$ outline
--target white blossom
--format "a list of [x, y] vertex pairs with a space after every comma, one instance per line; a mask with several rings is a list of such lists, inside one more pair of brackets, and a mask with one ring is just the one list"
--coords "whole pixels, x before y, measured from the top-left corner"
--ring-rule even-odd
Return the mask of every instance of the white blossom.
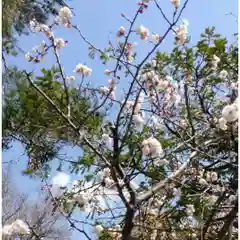
[[156, 60], [152, 60], [151, 62], [151, 66], [154, 68], [157, 67], [157, 61]]
[[19, 233], [28, 234], [30, 233], [30, 231], [29, 227], [26, 223], [19, 219], [17, 219], [12, 225], [15, 231], [15, 232]]
[[197, 234], [196, 233], [192, 233], [191, 236], [194, 240], [195, 239], [197, 238]]
[[203, 170], [199, 170], [198, 173], [201, 178], [203, 177], [204, 173], [204, 171]]
[[45, 32], [49, 32], [50, 30], [48, 26], [47, 25], [38, 23], [38, 22], [34, 19], [30, 21], [30, 30], [33, 32], [41, 32], [41, 31]]
[[114, 88], [110, 95], [110, 97], [112, 100], [116, 100], [116, 97], [115, 90]]
[[113, 138], [112, 138], [107, 134], [103, 134], [102, 137], [103, 142], [108, 146], [109, 146], [109, 147], [113, 145]]
[[53, 36], [53, 34], [50, 29], [48, 25], [47, 27], [47, 25], [38, 23], [34, 18], [31, 22], [30, 20], [30, 30], [33, 32], [44, 32], [45, 35], [49, 38]]
[[134, 105], [134, 101], [126, 101], [126, 103], [124, 99], [122, 102], [123, 105], [125, 103], [124, 107], [126, 110], [130, 110]]
[[213, 61], [218, 62], [216, 63], [220, 62], [220, 58], [218, 56], [214, 55], [213, 56]]
[[174, 240], [177, 236], [175, 232], [174, 232], [172, 234], [171, 232], [171, 236], [173, 237]]
[[13, 229], [12, 224], [8, 224], [10, 225], [4, 225], [2, 229], [2, 234], [5, 235], [12, 235], [13, 233]]
[[104, 178], [104, 182], [107, 188], [109, 188], [113, 187], [114, 183], [115, 184], [114, 180], [109, 177], [105, 177], [107, 178]]
[[234, 104], [230, 104], [232, 105], [228, 105], [223, 108], [222, 113], [223, 118], [228, 122], [233, 122], [237, 120], [238, 118], [238, 106]]
[[73, 83], [71, 82], [75, 81], [75, 76], [66, 76], [66, 81], [69, 83]]
[[142, 148], [142, 152], [144, 156], [148, 156], [150, 153], [150, 149], [148, 145], [144, 145]]
[[206, 180], [209, 181], [211, 181], [210, 172], [207, 172], [206, 176]]
[[[142, 142], [142, 149], [146, 154], [149, 151], [150, 154], [153, 155], [158, 156], [163, 152], [162, 147], [160, 143], [156, 138], [152, 137], [151, 137], [147, 139]], [[144, 155], [146, 155], [145, 153]]]
[[53, 184], [53, 185], [50, 191], [51, 191], [51, 195], [54, 197], [57, 197], [62, 195], [63, 191], [61, 188], [62, 187], [56, 184]]
[[142, 126], [140, 125], [144, 124], [144, 120], [140, 115], [136, 114], [134, 114], [132, 120], [133, 118], [133, 122], [138, 126]]
[[232, 82], [230, 86], [231, 86], [232, 89], [237, 89], [238, 87], [238, 83], [236, 82]]
[[119, 37], [124, 36], [125, 32], [125, 29], [122, 25], [117, 33], [118, 38]]
[[64, 39], [60, 38], [56, 38], [55, 40], [54, 38], [54, 44], [56, 47], [56, 48], [60, 49], [64, 47], [65, 47], [65, 43]]
[[41, 31], [41, 27], [40, 26], [35, 20], [31, 20], [30, 23], [30, 30], [33, 32], [40, 32]]
[[90, 198], [89, 194], [86, 192], [81, 192], [77, 193], [73, 195], [73, 199], [77, 202], [79, 203], [77, 204], [84, 205], [88, 204], [88, 202]]
[[181, 119], [180, 124], [181, 127], [185, 129], [187, 128], [188, 124], [188, 123], [185, 119]]
[[64, 25], [65, 26], [69, 27], [70, 21], [72, 17], [72, 13], [70, 9], [69, 8], [65, 6], [66, 7], [62, 7], [59, 12], [58, 15], [55, 20], [57, 21], [55, 22], [58, 22]]
[[160, 36], [157, 34], [153, 34], [152, 37], [152, 42], [155, 43], [159, 43], [160, 39]]
[[218, 176], [216, 172], [208, 172], [206, 175], [206, 180], [210, 182], [214, 182], [218, 180]]
[[138, 101], [139, 103], [143, 103], [144, 101], [145, 96], [144, 92], [142, 92], [139, 94]]
[[137, 46], [137, 42], [132, 43], [128, 42], [125, 47], [129, 52], [131, 51]]
[[226, 126], [227, 122], [226, 119], [222, 117], [219, 119], [219, 125], [218, 123], [219, 128], [225, 131], [226, 129], [227, 131], [227, 124]]
[[29, 62], [30, 62], [32, 58], [29, 52], [25, 54], [25, 59]]
[[77, 64], [79, 65], [76, 65], [76, 67], [74, 71], [75, 72], [76, 72], [85, 76], [90, 76], [92, 73], [92, 69], [91, 69], [85, 65], [81, 64]]
[[199, 184], [203, 185], [207, 185], [208, 184], [206, 180], [202, 178], [200, 178], [199, 183]]
[[140, 27], [136, 29], [136, 33], [141, 36], [139, 37], [143, 40], [147, 40], [149, 36], [149, 30], [145, 27], [142, 25]]
[[68, 7], [64, 6], [66, 7], [62, 7], [59, 12], [59, 16], [62, 17], [68, 18], [68, 19], [72, 18], [72, 12], [71, 11]]
[[220, 63], [220, 58], [215, 55], [213, 55], [213, 58], [211, 64], [211, 69], [215, 71], [217, 68], [219, 61]]
[[12, 224], [5, 225], [2, 230], [3, 235], [21, 234], [30, 234], [30, 229], [26, 223], [19, 219], [15, 220]]
[[174, 188], [173, 191], [174, 196], [179, 197], [181, 196], [181, 189], [179, 188]]
[[97, 225], [94, 227], [94, 231], [95, 231], [97, 235], [100, 235], [101, 233], [104, 229], [101, 225]]
[[158, 233], [157, 229], [154, 229], [152, 233], [151, 232], [150, 240], [155, 240], [157, 237]]
[[229, 201], [232, 202], [236, 200], [236, 196], [234, 195], [230, 195], [229, 197]]
[[227, 71], [223, 69], [224, 70], [221, 70], [220, 74], [219, 72], [219, 77], [224, 79], [227, 78], [228, 74], [228, 72]]
[[74, 188], [78, 186], [79, 185], [79, 181], [78, 180], [74, 180], [72, 183], [72, 187]]
[[111, 173], [110, 169], [108, 168], [104, 168], [102, 172], [103, 172], [103, 176], [105, 177], [109, 177]]
[[218, 180], [218, 176], [216, 172], [211, 172], [210, 175], [212, 181], [214, 182]]
[[127, 59], [128, 63], [132, 63], [134, 61], [134, 57], [132, 52], [129, 52], [127, 55]]
[[109, 93], [109, 91], [108, 87], [104, 86], [106, 87], [100, 87], [99, 90], [101, 93], [105, 95]]
[[116, 80], [114, 79], [109, 79], [108, 82], [109, 89], [111, 89], [115, 90], [116, 86]]
[[188, 26], [189, 24], [187, 20], [184, 20], [182, 25], [180, 25], [177, 29], [176, 27], [175, 33], [176, 31], [175, 35], [176, 33], [176, 42], [177, 44], [181, 44], [185, 43], [186, 39], [187, 41], [188, 30]]
[[166, 89], [169, 85], [169, 82], [166, 80], [161, 80], [159, 83], [159, 87], [162, 89]]

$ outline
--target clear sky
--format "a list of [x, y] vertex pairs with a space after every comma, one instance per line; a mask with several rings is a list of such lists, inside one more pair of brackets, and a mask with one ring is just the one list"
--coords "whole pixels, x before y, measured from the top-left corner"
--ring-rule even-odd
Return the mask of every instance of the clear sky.
[[[73, 19], [73, 23], [78, 25], [90, 42], [100, 48], [106, 47], [109, 39], [116, 43], [115, 35], [120, 26], [128, 27], [128, 23], [119, 14], [124, 13], [130, 18], [133, 16], [136, 9], [137, 0], [124, 0], [120, 1], [112, 0], [90, 0], [86, 1], [72, 0], [67, 3], [73, 8], [76, 15]], [[193, 45], [199, 38], [200, 34], [207, 27], [212, 26], [216, 26], [216, 32], [226, 36], [230, 41], [233, 39], [232, 35], [237, 32], [237, 24], [231, 16], [225, 16], [225, 12], [231, 12], [237, 15], [237, 0], [189, 0], [187, 7], [184, 11], [181, 20], [186, 19], [190, 22], [189, 29], [189, 33]], [[78, 63], [85, 63], [94, 70], [91, 79], [92, 83], [99, 86], [107, 84], [107, 79], [102, 72], [107, 68], [112, 67], [103, 65], [97, 60], [91, 60], [88, 56], [88, 47], [78, 34], [74, 29], [67, 29], [63, 27], [59, 27], [55, 33], [55, 37], [62, 37], [69, 41], [68, 46], [60, 51], [61, 58], [66, 74], [73, 75], [73, 70]], [[39, 187], [42, 183], [37, 180], [31, 180], [27, 177], [23, 177], [20, 172], [26, 165], [26, 157], [20, 144], [14, 144], [14, 146], [10, 151], [3, 153], [3, 161], [12, 160], [19, 160], [18, 164], [14, 165], [13, 172], [14, 180], [21, 191], [28, 193]], [[142, 24], [149, 28], [150, 32], [156, 32], [161, 36], [168, 27], [155, 5], [150, 2], [149, 7], [143, 15], [137, 20], [135, 28]], [[6, 62], [10, 65], [15, 65], [21, 69], [34, 70], [37, 74], [42, 67], [51, 68], [55, 63], [55, 59], [51, 54], [45, 58], [41, 64], [37, 65], [26, 62], [24, 55], [20, 53], [17, 57], [9, 57]], [[21, 36], [19, 40], [19, 46], [27, 52], [31, 51], [32, 47], [40, 44], [42, 40], [48, 41], [42, 34], [32, 34], [29, 36]], [[139, 59], [143, 59], [148, 50], [148, 44], [140, 40], [135, 35], [130, 41], [138, 41], [137, 50]], [[170, 51], [173, 45], [174, 36], [170, 33], [168, 37], [160, 47], [159, 51]], [[161, 0], [159, 2], [167, 15], [171, 17], [174, 9], [169, 0]], [[64, 152], [74, 157], [78, 155], [79, 151], [67, 148]], [[77, 233], [72, 239], [79, 239]]]

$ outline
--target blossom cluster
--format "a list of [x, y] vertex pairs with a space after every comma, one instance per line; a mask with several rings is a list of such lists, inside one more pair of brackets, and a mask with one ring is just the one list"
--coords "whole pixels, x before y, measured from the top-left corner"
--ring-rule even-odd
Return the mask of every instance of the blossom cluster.
[[55, 20], [58, 23], [60, 23], [69, 28], [71, 27], [71, 22], [72, 14], [71, 10], [67, 7], [66, 6], [62, 8], [61, 8], [58, 15]]
[[147, 40], [149, 36], [149, 30], [145, 27], [142, 25], [140, 27], [136, 29], [136, 33], [141, 36], [139, 37], [143, 40]]
[[178, 44], [184, 44], [186, 42], [188, 33], [188, 26], [189, 24], [187, 20], [183, 20], [183, 24], [181, 25], [177, 28], [175, 30], [176, 37], [175, 37], [177, 45]]
[[161, 77], [153, 70], [141, 74], [140, 79], [141, 83], [145, 86], [148, 91], [148, 95], [150, 103], [154, 103], [157, 99], [157, 94], [160, 93], [164, 93], [164, 102], [167, 106], [171, 101], [176, 103], [177, 104], [180, 100], [180, 96], [177, 92], [174, 86], [171, 82], [173, 78], [169, 76]]
[[236, 99], [234, 103], [230, 105], [227, 105], [223, 108], [222, 112], [222, 116], [219, 120], [219, 128], [223, 130], [227, 130], [228, 127], [227, 126], [228, 123], [232, 123], [236, 121], [238, 118], [239, 113], [238, 106], [238, 99]]
[[16, 234], [20, 235], [21, 234], [26, 235], [31, 233], [29, 232], [31, 232], [29, 227], [26, 223], [19, 219], [16, 220], [10, 224], [6, 225], [4, 225], [2, 231], [3, 235], [12, 235]]
[[160, 143], [156, 138], [152, 137], [151, 137], [147, 139], [142, 142], [142, 149], [143, 155], [147, 156], [151, 155], [152, 156], [157, 156], [161, 155], [162, 151], [163, 153], [162, 147]]
[[87, 66], [82, 64], [77, 64], [75, 69], [74, 72], [78, 73], [84, 76], [90, 76], [92, 73], [92, 69], [88, 67]]

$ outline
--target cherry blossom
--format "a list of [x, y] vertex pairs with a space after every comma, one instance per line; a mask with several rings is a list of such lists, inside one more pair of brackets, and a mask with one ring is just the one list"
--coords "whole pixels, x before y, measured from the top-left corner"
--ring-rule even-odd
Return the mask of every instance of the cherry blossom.
[[175, 32], [176, 30], [176, 43], [179, 44], [184, 44], [187, 39], [188, 31], [188, 26], [189, 24], [187, 20], [184, 20], [182, 25], [181, 25], [177, 28], [176, 28]]
[[94, 228], [95, 231], [97, 235], [101, 235], [99, 234], [105, 229], [100, 225], [96, 225]]
[[2, 231], [3, 235], [7, 235], [20, 234], [28, 235], [31, 232], [27, 224], [21, 220], [19, 219], [16, 220], [10, 224], [8, 225], [3, 226], [3, 227]]
[[136, 29], [136, 33], [141, 36], [139, 37], [143, 40], [147, 40], [149, 36], [149, 30], [145, 27], [142, 25], [140, 27]]
[[124, 36], [125, 32], [125, 28], [122, 26], [121, 26], [117, 34], [118, 37]]
[[160, 36], [157, 34], [153, 34], [152, 36], [152, 40], [154, 43], [158, 43], [160, 40]]
[[55, 38], [54, 40], [54, 44], [56, 47], [56, 48], [60, 49], [65, 47], [65, 43], [64, 39], [60, 38]]
[[69, 8], [65, 6], [66, 7], [62, 7], [59, 12], [58, 16], [56, 17], [56, 21], [62, 24], [67, 27], [70, 27], [70, 21], [72, 17], [72, 13], [70, 9]]
[[76, 72], [85, 76], [90, 76], [92, 73], [92, 69], [88, 67], [87, 66], [82, 64], [78, 64], [77, 66], [76, 64], [76, 67], [74, 71], [75, 72]]
[[223, 118], [228, 122], [233, 122], [237, 120], [238, 118], [238, 106], [234, 104], [230, 105], [228, 105], [223, 108], [222, 113]]

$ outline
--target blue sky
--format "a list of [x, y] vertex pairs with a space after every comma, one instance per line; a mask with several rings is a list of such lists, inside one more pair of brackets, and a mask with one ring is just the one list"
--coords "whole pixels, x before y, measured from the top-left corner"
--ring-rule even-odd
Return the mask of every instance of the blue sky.
[[[91, 0], [85, 1], [73, 0], [68, 2], [70, 6], [74, 8], [74, 12], [76, 15], [73, 19], [73, 23], [78, 25], [90, 42], [100, 48], [106, 47], [109, 39], [116, 43], [115, 35], [120, 26], [128, 27], [128, 23], [119, 15], [124, 12], [130, 19], [137, 7], [135, 0], [124, 0], [120, 1], [108, 0]], [[216, 32], [227, 37], [230, 41], [233, 39], [232, 35], [237, 32], [237, 24], [231, 16], [225, 16], [225, 12], [230, 12], [237, 13], [237, 0], [203, 0], [199, 1], [195, 0], [190, 0], [186, 9], [185, 9], [181, 19], [186, 19], [190, 22], [189, 29], [189, 34], [191, 37], [191, 42], [194, 43], [199, 39], [200, 34], [207, 26], [216, 26]], [[67, 29], [63, 27], [59, 27], [55, 33], [55, 37], [62, 37], [68, 41], [67, 47], [61, 50], [61, 59], [66, 74], [73, 75], [73, 70], [78, 63], [85, 63], [94, 70], [90, 80], [98, 86], [107, 84], [107, 79], [102, 72], [107, 68], [111, 68], [111, 65], [107, 66], [102, 65], [97, 59], [91, 60], [88, 56], [88, 47], [78, 34], [74, 29]], [[29, 178], [21, 176], [20, 172], [26, 165], [26, 156], [22, 155], [23, 150], [20, 144], [14, 144], [14, 147], [9, 151], [3, 153], [3, 161], [14, 160], [19, 160], [19, 163], [13, 167], [13, 180], [22, 192], [28, 193], [38, 189], [41, 184], [39, 180], [30, 180]], [[153, 3], [149, 3], [149, 7], [143, 15], [137, 20], [135, 28], [142, 24], [149, 28], [150, 32], [156, 32], [161, 36], [167, 27], [167, 24]], [[55, 61], [54, 57], [51, 54], [45, 58], [41, 64], [37, 65], [26, 62], [24, 55], [20, 53], [17, 57], [9, 57], [6, 62], [10, 65], [16, 65], [18, 68], [32, 71], [34, 68], [37, 75], [42, 67], [51, 68]], [[29, 36], [21, 36], [19, 40], [19, 46], [27, 52], [31, 50], [35, 46], [40, 44], [42, 40], [47, 40], [42, 34], [32, 34]], [[134, 36], [129, 40], [138, 42], [137, 49], [139, 60], [143, 59], [149, 48], [146, 42], [140, 41], [138, 37]], [[159, 49], [161, 51], [170, 51], [173, 46], [174, 37], [171, 32]], [[163, 0], [159, 1], [167, 16], [171, 16], [174, 9], [169, 0]], [[79, 155], [79, 150], [69, 149], [62, 150], [69, 155], [75, 157]], [[76, 239], [77, 235], [72, 238]]]

